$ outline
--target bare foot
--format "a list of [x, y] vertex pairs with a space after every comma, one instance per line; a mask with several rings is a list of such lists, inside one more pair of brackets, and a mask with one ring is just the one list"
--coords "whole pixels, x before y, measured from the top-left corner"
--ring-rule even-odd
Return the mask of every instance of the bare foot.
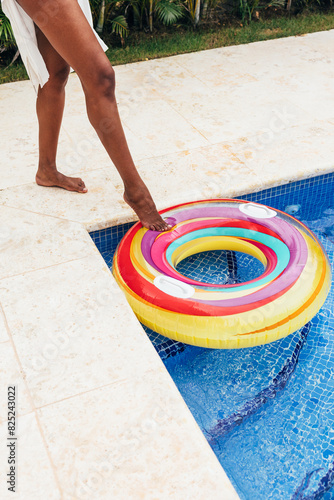
[[36, 175], [36, 183], [42, 186], [53, 187], [53, 186], [62, 188], [71, 191], [75, 191], [81, 193], [86, 193], [88, 190], [85, 185], [81, 178], [75, 178], [66, 176], [54, 169], [46, 172], [39, 169]]
[[169, 230], [172, 226], [163, 220], [158, 212], [150, 194], [145, 185], [141, 187], [136, 187], [134, 190], [126, 189], [123, 196], [126, 203], [135, 211], [143, 226], [153, 231], [158, 231], [160, 232]]

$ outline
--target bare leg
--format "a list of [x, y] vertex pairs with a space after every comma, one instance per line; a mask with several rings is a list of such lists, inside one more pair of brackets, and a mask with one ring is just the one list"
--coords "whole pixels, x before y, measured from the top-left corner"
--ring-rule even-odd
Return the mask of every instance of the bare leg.
[[81, 81], [86, 96], [87, 110], [88, 116], [113, 162], [121, 176], [124, 183], [124, 197], [128, 204], [134, 209], [142, 223], [145, 227], [161, 231], [169, 229], [158, 213], [149, 191], [137, 172], [129, 151], [118, 113], [115, 97], [115, 81], [114, 72], [106, 56], [101, 48], [84, 15], [76, 0], [46, 0], [42, 1], [30, 0], [18, 0], [19, 3], [45, 35], [53, 47], [68, 64], [75, 69]]
[[44, 186], [56, 186], [64, 188], [71, 191], [87, 192], [84, 182], [79, 178], [74, 178], [66, 176], [58, 172], [56, 165], [56, 158], [59, 134], [64, 109], [65, 97], [65, 86], [69, 75], [70, 67], [53, 48], [39, 28], [36, 28], [36, 32], [39, 48], [47, 67], [50, 76], [48, 82], [41, 88], [39, 88], [36, 107], [39, 124], [39, 163], [36, 178], [37, 184]]

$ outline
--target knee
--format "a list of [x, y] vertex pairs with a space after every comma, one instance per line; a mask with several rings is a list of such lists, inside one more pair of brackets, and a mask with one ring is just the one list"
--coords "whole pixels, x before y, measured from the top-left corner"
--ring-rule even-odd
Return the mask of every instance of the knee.
[[70, 71], [70, 66], [68, 65], [64, 65], [64, 66], [60, 68], [55, 71], [51, 71], [50, 73], [49, 82], [48, 82], [50, 86], [52, 86], [55, 90], [59, 90], [59, 91], [63, 90], [68, 80], [69, 75]]
[[95, 72], [94, 77], [91, 78], [90, 85], [94, 92], [95, 96], [99, 97], [99, 96], [114, 100], [115, 96], [115, 74], [114, 70], [111, 65], [108, 63], [97, 67]]

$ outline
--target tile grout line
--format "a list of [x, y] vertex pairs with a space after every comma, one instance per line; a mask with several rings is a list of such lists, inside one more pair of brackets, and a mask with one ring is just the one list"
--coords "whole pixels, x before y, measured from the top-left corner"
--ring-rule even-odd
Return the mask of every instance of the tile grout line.
[[[41, 406], [36, 407], [36, 411], [39, 411], [44, 409], [45, 408], [62, 403], [63, 401], [67, 401], [84, 395], [104, 388], [118, 384], [126, 383], [128, 379], [117, 379], [117, 380], [87, 390], [70, 395], [61, 399], [44, 404]], [[152, 370], [148, 370], [148, 372], [150, 371]]]
[[60, 492], [62, 500], [64, 496], [56, 470], [55, 464], [53, 462], [46, 440], [37, 411], [26, 379], [26, 375], [19, 357], [8, 323], [2, 304], [0, 302], [0, 311], [4, 321], [7, 332], [9, 337], [9, 341], [12, 347], [17, 362], [19, 366], [26, 392], [37, 423], [37, 426], [39, 431], [51, 466], [56, 484]]
[[81, 221], [69, 219], [50, 214], [46, 214], [41, 212], [36, 212], [36, 211], [20, 207], [16, 207], [14, 206], [8, 205], [2, 202], [0, 202], [0, 206], [22, 211], [25, 212], [31, 213], [42, 216], [49, 217], [62, 221], [66, 221], [69, 222], [83, 225], [84, 223]]
[[[3, 281], [9, 279], [14, 278], [36, 272], [55, 267], [61, 265], [86, 259], [88, 257], [96, 254], [96, 251], [94, 247], [86, 256], [85, 254], [85, 256], [72, 259], [53, 264], [40, 268], [32, 269], [18, 274], [7, 276], [4, 277], [0, 279], [0, 286], [2, 282]], [[92, 240], [93, 244], [95, 248], [96, 246]]]
[[[37, 412], [45, 408], [62, 403], [63, 401], [67, 401], [102, 389], [113, 386], [117, 384], [123, 384], [127, 382], [129, 378], [121, 378], [105, 384], [71, 395], [58, 400], [47, 403], [41, 406], [36, 407], [35, 409]], [[156, 369], [149, 368], [143, 373], [148, 374], [152, 371], [154, 373]], [[156, 351], [154, 350], [154, 356], [157, 355], [159, 360], [161, 359]], [[167, 368], [166, 372], [170, 378]], [[166, 369], [165, 368], [162, 362], [162, 368]]]
[[[20, 207], [17, 207], [0, 202], [0, 206], [33, 214], [51, 218], [67, 222], [81, 225], [88, 233], [95, 230], [90, 228], [94, 226], [94, 224], [102, 224], [106, 223], [103, 220], [98, 222], [85, 222], [61, 217], [50, 214], [46, 214], [41, 212], [38, 212]], [[120, 225], [133, 221], [117, 222], [110, 221], [110, 226], [108, 227]], [[118, 200], [117, 202], [122, 209], [122, 206]], [[118, 216], [117, 221], [120, 220]], [[136, 222], [136, 219], [132, 220]], [[125, 216], [128, 217], [128, 215]], [[108, 223], [109, 225], [109, 220]]]

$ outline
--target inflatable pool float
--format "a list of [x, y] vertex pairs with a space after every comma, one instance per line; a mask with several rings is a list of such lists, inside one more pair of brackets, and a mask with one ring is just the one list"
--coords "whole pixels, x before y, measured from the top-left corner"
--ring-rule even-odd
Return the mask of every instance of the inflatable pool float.
[[[316, 236], [302, 223], [286, 213], [259, 204], [238, 200], [217, 199], [183, 204], [172, 207], [160, 212], [167, 221], [173, 226], [171, 230], [163, 233], [147, 230], [139, 223], [135, 224], [122, 239], [114, 256], [113, 273], [117, 282], [125, 294], [130, 305], [140, 321], [153, 330], [171, 339], [194, 345], [211, 348], [242, 348], [268, 343], [288, 335], [306, 324], [318, 311], [326, 299], [331, 281], [331, 270], [325, 251]], [[229, 250], [246, 253], [258, 259], [264, 266], [264, 271], [258, 278], [239, 284], [217, 284], [200, 282], [180, 274], [176, 268], [180, 261], [191, 255], [209, 250]]]

